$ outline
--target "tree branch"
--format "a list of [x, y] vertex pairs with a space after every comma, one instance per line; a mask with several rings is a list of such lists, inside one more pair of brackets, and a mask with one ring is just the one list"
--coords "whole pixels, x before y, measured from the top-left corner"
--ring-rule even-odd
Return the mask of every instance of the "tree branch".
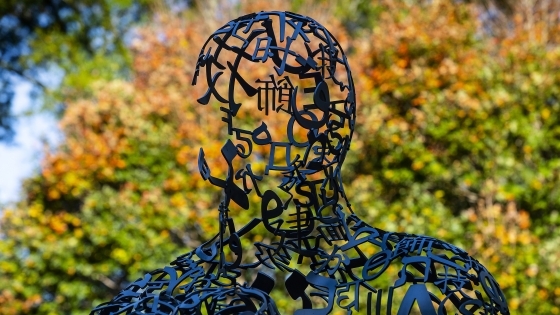
[[120, 288], [120, 287], [117, 283], [106, 276], [102, 274], [96, 274], [95, 277], [107, 287], [113, 290], [119, 290]]
[[21, 77], [31, 82], [36, 85], [40, 86], [43, 90], [46, 90], [47, 88], [45, 85], [36, 79], [30, 76], [23, 71], [12, 67], [2, 63], [1, 65], [0, 63], [0, 68], [2, 68], [20, 76]]

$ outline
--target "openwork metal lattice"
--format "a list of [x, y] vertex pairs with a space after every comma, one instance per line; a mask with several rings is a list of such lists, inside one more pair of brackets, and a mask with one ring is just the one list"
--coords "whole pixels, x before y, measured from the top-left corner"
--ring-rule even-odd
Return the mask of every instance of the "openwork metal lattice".
[[[203, 84], [207, 92], [197, 100], [202, 104], [219, 104], [229, 138], [220, 150], [228, 171], [224, 179], [212, 175], [204, 150], [200, 149], [198, 164], [202, 177], [223, 190], [223, 198], [219, 208], [220, 232], [209, 241], [172, 262], [170, 266], [153, 271], [132, 283], [111, 301], [94, 308], [93, 314], [280, 314], [272, 295], [285, 292], [297, 307], [295, 314], [328, 314], [337, 310], [347, 314], [509, 314], [505, 298], [496, 281], [480, 263], [455, 246], [431, 237], [387, 232], [366, 224], [353, 211], [342, 184], [341, 168], [349, 149], [356, 116], [356, 98], [349, 65], [341, 47], [328, 30], [311, 18], [288, 12], [261, 12], [241, 17], [226, 24], [211, 35], [203, 47], [197, 62], [193, 84]], [[240, 226], [231, 208], [248, 209], [255, 194], [260, 202], [260, 216]], [[253, 243], [252, 256], [245, 255], [241, 242], [256, 229], [266, 231], [262, 241]], [[238, 117], [242, 106], [248, 106], [263, 119], [254, 125]], [[248, 71], [265, 74], [254, 82], [248, 82], [242, 75]], [[269, 126], [284, 122], [285, 134], [273, 133]], [[255, 170], [255, 163], [266, 164], [260, 175]], [[239, 97], [252, 100], [249, 105], [236, 102]]]

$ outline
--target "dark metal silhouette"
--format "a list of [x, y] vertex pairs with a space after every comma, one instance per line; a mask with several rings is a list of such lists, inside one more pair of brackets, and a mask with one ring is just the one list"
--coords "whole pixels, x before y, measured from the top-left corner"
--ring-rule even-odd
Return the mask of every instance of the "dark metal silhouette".
[[[311, 18], [288, 12], [260, 12], [235, 19], [213, 33], [203, 47], [197, 62], [193, 84], [204, 84], [207, 90], [198, 102], [204, 105], [218, 101], [230, 137], [220, 150], [228, 168], [225, 179], [212, 176], [202, 148], [197, 162], [203, 178], [225, 192], [219, 208], [220, 233], [193, 251], [176, 259], [171, 266], [153, 271], [132, 283], [111, 301], [95, 308], [91, 314], [280, 314], [270, 292], [283, 289], [298, 306], [295, 314], [328, 314], [334, 310], [342, 310], [349, 314], [420, 314], [424, 315], [465, 314], [509, 314], [505, 298], [496, 281], [480, 263], [455, 246], [431, 237], [386, 232], [366, 224], [353, 212], [343, 188], [340, 170], [350, 146], [356, 115], [356, 99], [349, 65], [340, 45], [324, 27]], [[240, 94], [253, 99], [264, 120], [244, 130], [235, 119], [242, 105], [234, 99]], [[261, 199], [261, 215], [238, 229], [230, 215], [234, 203], [242, 209], [249, 209], [249, 194], [255, 194]], [[253, 243], [255, 256], [244, 257], [240, 239], [258, 226], [263, 226], [267, 232], [266, 241]], [[286, 121], [286, 138], [275, 140], [265, 121], [282, 118]], [[251, 83], [240, 74], [256, 66], [271, 70], [266, 76]], [[262, 174], [254, 173], [250, 161], [268, 161]], [[258, 146], [266, 149], [268, 157], [253, 153]], [[278, 185], [265, 185], [265, 179], [278, 179]]]

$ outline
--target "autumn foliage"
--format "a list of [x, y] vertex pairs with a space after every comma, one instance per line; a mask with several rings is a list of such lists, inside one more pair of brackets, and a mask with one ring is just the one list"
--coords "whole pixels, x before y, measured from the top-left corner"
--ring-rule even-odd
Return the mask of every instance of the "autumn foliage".
[[[543, 25], [528, 29], [515, 24], [508, 36], [486, 34], [476, 6], [446, 0], [414, 5], [404, 1], [375, 1], [366, 12], [372, 25], [349, 33], [342, 5], [300, 4], [288, 8], [311, 16], [331, 30], [349, 55], [358, 94], [358, 125], [343, 176], [354, 209], [372, 225], [383, 229], [435, 236], [460, 246], [485, 264], [503, 287], [514, 314], [560, 314], [560, 254], [556, 247], [560, 240], [560, 64], [560, 48], [553, 37], [541, 38]], [[196, 161], [201, 145], [210, 156], [219, 154], [224, 133], [215, 103], [203, 106], [195, 102], [203, 92], [190, 85], [200, 46], [219, 24], [248, 11], [271, 9], [261, 2], [242, 3], [227, 10], [220, 23], [197, 11], [182, 19], [163, 13], [148, 25], [138, 29], [131, 45], [133, 53], [133, 78], [128, 81], [98, 81], [92, 86], [93, 96], [70, 102], [61, 122], [65, 142], [45, 157], [39, 173], [25, 183], [26, 198], [16, 206], [3, 211], [0, 234], [0, 314], [87, 314], [92, 306], [111, 298], [125, 285], [149, 270], [164, 266], [175, 257], [195, 247], [217, 230], [217, 203], [221, 195], [199, 176]], [[280, 308], [290, 303], [285, 296], [277, 297]], [[238, 214], [253, 218], [255, 209]], [[250, 109], [241, 114], [250, 119]]]

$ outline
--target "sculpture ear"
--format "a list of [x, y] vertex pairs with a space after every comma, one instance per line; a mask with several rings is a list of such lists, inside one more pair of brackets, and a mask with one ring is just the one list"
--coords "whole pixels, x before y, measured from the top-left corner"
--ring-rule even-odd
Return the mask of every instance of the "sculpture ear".
[[198, 165], [199, 171], [201, 175], [204, 180], [208, 180], [210, 177], [210, 170], [205, 158], [205, 156], [203, 148], [201, 147], [199, 151], [198, 160]]
[[215, 177], [211, 176], [210, 169], [206, 161], [204, 152], [202, 148], [200, 148], [198, 159], [198, 164], [199, 170], [201, 175], [204, 180], [209, 180], [211, 184], [222, 188], [226, 187], [226, 181], [219, 179]]

